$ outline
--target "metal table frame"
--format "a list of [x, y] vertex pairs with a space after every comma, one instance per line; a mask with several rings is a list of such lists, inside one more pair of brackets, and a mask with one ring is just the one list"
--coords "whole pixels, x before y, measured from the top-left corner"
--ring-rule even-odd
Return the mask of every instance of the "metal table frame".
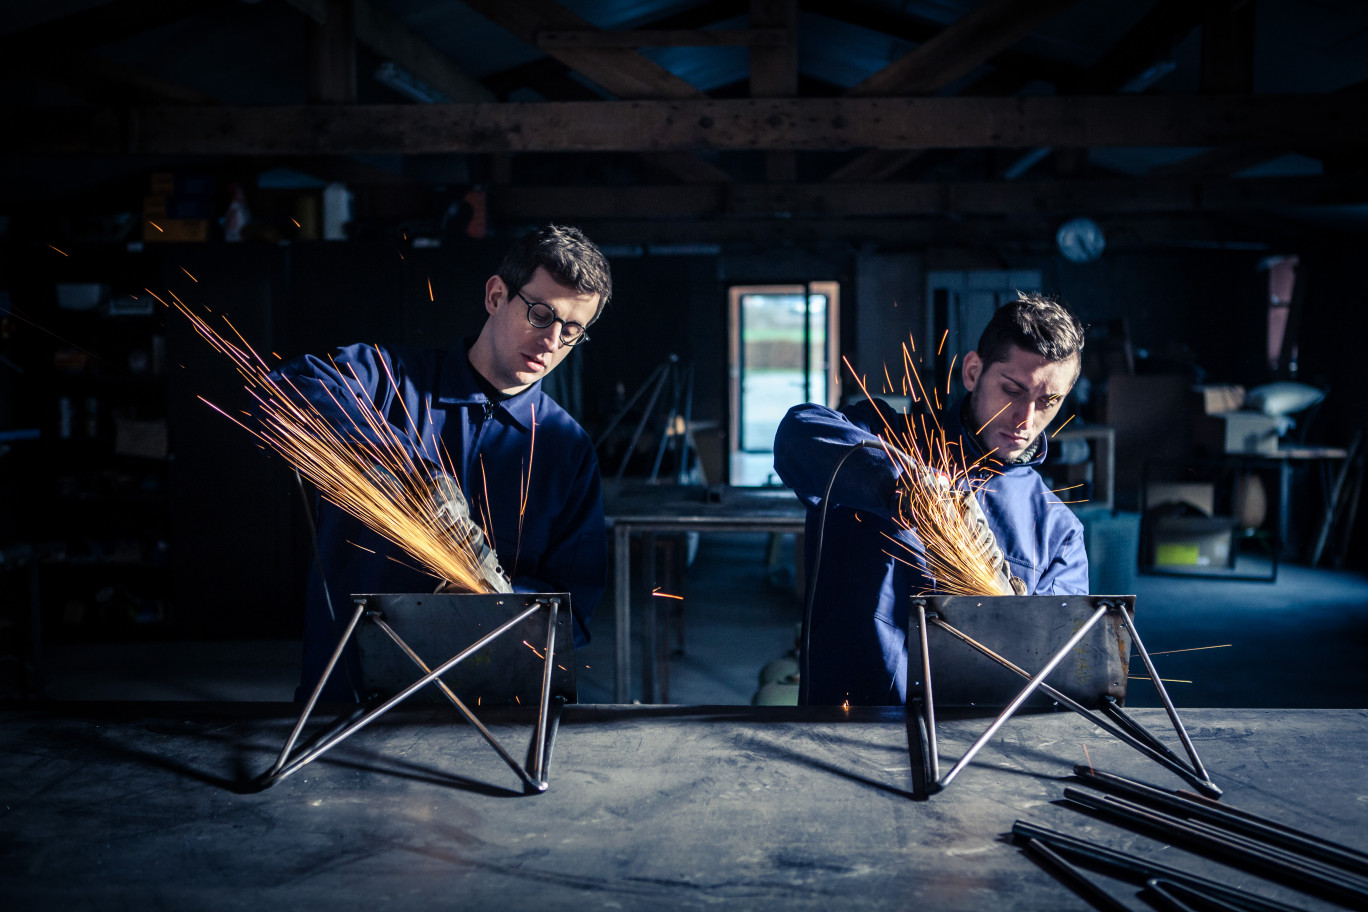
[[[723, 532], [802, 533], [805, 528], [806, 509], [791, 491], [761, 489], [643, 484], [627, 489], [606, 487], [605, 494], [606, 515], [613, 535], [615, 637], [614, 648], [614, 702], [631, 702], [631, 623], [632, 581], [630, 546], [633, 535], [644, 533], [675, 532]], [[650, 577], [654, 571], [654, 554], [648, 549], [645, 572]], [[640, 506], [632, 504], [633, 494], [651, 501]], [[643, 654], [648, 667], [654, 657], [649, 645]]]

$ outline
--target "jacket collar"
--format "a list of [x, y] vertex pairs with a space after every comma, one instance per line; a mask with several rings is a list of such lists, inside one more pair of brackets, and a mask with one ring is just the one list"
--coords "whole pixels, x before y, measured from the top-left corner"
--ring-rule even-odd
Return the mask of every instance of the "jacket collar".
[[[970, 411], [970, 397], [967, 393], [949, 410], [947, 430], [959, 436], [966, 456], [966, 463], [971, 463], [983, 457], [987, 449], [976, 433], [974, 428], [966, 426], [965, 421]], [[1033, 456], [1026, 461], [1009, 463], [992, 462], [997, 456], [991, 456], [984, 462], [990, 464], [998, 471], [1006, 471], [1020, 467], [1037, 467], [1045, 461], [1048, 449], [1048, 435], [1042, 433], [1031, 446], [1038, 448]]]
[[[437, 388], [438, 394], [434, 406], [445, 408], [477, 405], [486, 409], [491, 403], [490, 398], [480, 389], [468, 360], [468, 350], [474, 339], [469, 337], [448, 351], [438, 366]], [[525, 429], [532, 426], [533, 406], [539, 399], [541, 380], [509, 398], [493, 402], [493, 411], [501, 412]]]

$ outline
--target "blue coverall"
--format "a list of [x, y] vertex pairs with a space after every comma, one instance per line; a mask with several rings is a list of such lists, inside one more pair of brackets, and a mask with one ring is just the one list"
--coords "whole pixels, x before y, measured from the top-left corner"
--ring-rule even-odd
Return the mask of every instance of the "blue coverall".
[[[577, 647], [588, 643], [590, 618], [607, 584], [607, 543], [598, 464], [589, 436], [538, 384], [495, 404], [481, 391], [467, 358], [467, 343], [448, 350], [426, 350], [358, 344], [336, 350], [331, 360], [307, 354], [279, 368], [276, 379], [288, 379], [334, 427], [352, 428], [353, 416], [344, 415], [337, 402], [357, 408], [342, 384], [358, 390], [387, 420], [413, 455], [439, 466], [450, 462], [475, 518], [491, 517], [490, 540], [516, 592], [570, 592]], [[319, 553], [336, 617], [330, 612], [316, 566], [310, 575], [306, 603], [304, 654], [299, 699], [305, 699], [317, 682], [352, 613], [351, 593], [431, 592], [438, 581], [387, 558], [391, 554], [413, 564], [401, 551], [340, 509], [321, 500], [318, 523]], [[351, 647], [325, 687], [322, 700], [355, 701], [361, 679], [356, 650]], [[519, 509], [524, 483], [527, 487], [526, 510]]]
[[[775, 466], [780, 477], [807, 506], [805, 545], [808, 581], [816, 580], [811, 619], [808, 698], [810, 704], [898, 705], [906, 701], [907, 667], [906, 634], [910, 595], [934, 591], [917, 537], [892, 520], [899, 472], [882, 449], [850, 449], [859, 442], [876, 440], [874, 429], [884, 428], [873, 405], [864, 400], [839, 412], [813, 403], [793, 407], [781, 423], [775, 441]], [[1039, 452], [1029, 462], [977, 470], [975, 477], [987, 479], [977, 497], [1012, 573], [1026, 583], [1028, 594], [1085, 594], [1088, 590], [1088, 568], [1081, 523], [1046, 486], [1035, 468], [1045, 460], [1047, 438], [1042, 438]], [[950, 440], [960, 439], [967, 463], [983, 455], [976, 438], [962, 427], [963, 399], [940, 417]], [[820, 567], [816, 566], [821, 501], [836, 465], [846, 453], [851, 453], [834, 480], [820, 548]]]

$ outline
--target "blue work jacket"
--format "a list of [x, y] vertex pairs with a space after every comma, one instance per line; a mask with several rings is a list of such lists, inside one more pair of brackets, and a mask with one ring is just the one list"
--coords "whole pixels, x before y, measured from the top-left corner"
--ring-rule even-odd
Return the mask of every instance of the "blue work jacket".
[[[588, 643], [590, 618], [607, 584], [607, 543], [598, 464], [589, 435], [536, 384], [495, 404], [482, 392], [468, 363], [466, 344], [442, 351], [356, 344], [335, 351], [330, 359], [307, 354], [279, 368], [276, 380], [287, 380], [335, 427], [357, 427], [357, 407], [346, 385], [373, 404], [414, 457], [453, 469], [475, 518], [491, 518], [486, 532], [516, 592], [570, 592], [577, 647]], [[317, 682], [352, 613], [350, 594], [432, 592], [438, 580], [411, 568], [415, 561], [342, 510], [321, 500], [317, 525], [321, 569], [316, 565], [308, 583], [303, 670], [299, 698], [305, 699]], [[322, 698], [341, 701], [356, 699], [361, 675], [354, 648], [348, 651], [342, 667], [332, 675]], [[332, 612], [323, 588], [324, 580], [331, 595]]]
[[[806, 564], [812, 599], [808, 696], [809, 704], [897, 705], [906, 701], [907, 666], [906, 634], [910, 596], [935, 591], [918, 537], [892, 520], [899, 470], [881, 449], [851, 449], [863, 441], [874, 441], [883, 424], [871, 402], [863, 401], [839, 411], [809, 403], [792, 408], [781, 423], [775, 441], [775, 466], [780, 477], [807, 506]], [[1082, 594], [1088, 592], [1088, 568], [1081, 523], [1046, 486], [1035, 468], [1046, 458], [1046, 439], [1042, 439], [1039, 453], [1027, 463], [976, 470], [976, 478], [987, 479], [977, 497], [1014, 576], [1025, 581], [1028, 594]], [[975, 437], [962, 427], [962, 400], [940, 417], [949, 441], [960, 440], [967, 464], [984, 455]], [[822, 539], [817, 538], [823, 498], [829, 482], [832, 486]], [[832, 475], [843, 456], [846, 460], [832, 482]]]

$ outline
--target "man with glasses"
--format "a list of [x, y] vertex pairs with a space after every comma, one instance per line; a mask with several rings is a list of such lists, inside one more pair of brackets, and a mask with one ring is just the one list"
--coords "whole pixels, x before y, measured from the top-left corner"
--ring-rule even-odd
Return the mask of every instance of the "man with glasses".
[[[344, 347], [326, 358], [306, 356], [284, 365], [278, 373], [335, 427], [356, 428], [359, 416], [347, 412], [355, 394], [372, 404], [416, 457], [432, 465], [440, 507], [438, 519], [472, 530], [472, 543], [491, 591], [570, 591], [577, 647], [588, 643], [588, 621], [607, 584], [607, 553], [598, 464], [590, 438], [562, 408], [541, 390], [541, 381], [581, 344], [612, 295], [610, 267], [600, 250], [576, 228], [551, 225], [518, 238], [484, 288], [485, 322], [477, 338], [441, 351], [360, 344]], [[434, 580], [411, 568], [412, 560], [344, 512], [323, 501], [319, 506], [317, 566], [308, 583], [303, 670], [298, 698], [308, 698], [346, 627], [350, 593], [432, 591]], [[324, 701], [359, 700], [359, 662], [352, 648], [322, 694]]]

